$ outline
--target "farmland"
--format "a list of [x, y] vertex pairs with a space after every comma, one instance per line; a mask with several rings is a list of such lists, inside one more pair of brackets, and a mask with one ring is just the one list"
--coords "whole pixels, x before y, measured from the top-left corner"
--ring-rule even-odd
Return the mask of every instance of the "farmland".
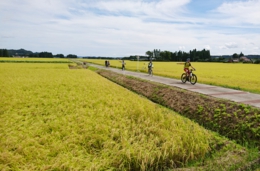
[[[260, 77], [259, 75], [260, 65], [256, 64], [228, 63], [206, 63], [192, 62], [192, 64], [196, 69], [195, 73], [198, 77], [198, 82], [208, 84], [215, 85], [237, 89], [258, 93], [260, 93]], [[180, 79], [180, 77], [183, 72], [183, 65], [176, 62], [153, 62], [154, 67], [153, 70], [154, 75], [158, 75]], [[126, 70], [139, 71], [143, 72], [147, 72], [147, 67], [148, 63], [143, 61], [138, 62], [134, 61], [126, 61]], [[113, 67], [120, 68], [121, 64], [119, 60], [110, 60], [110, 65]], [[91, 60], [83, 59], [85, 61], [98, 64], [103, 65], [105, 60]]]
[[64, 58], [15, 58], [7, 57], [5, 58], [0, 58], [0, 63], [71, 63], [68, 59]]
[[170, 110], [156, 104], [100, 76], [96, 73], [86, 69], [69, 70], [67, 64], [0, 63], [0, 156], [0, 170], [161, 170], [179, 167], [198, 167], [203, 170], [215, 169], [232, 170], [256, 158], [256, 151], [252, 151], [201, 127], [194, 122], [189, 120]]

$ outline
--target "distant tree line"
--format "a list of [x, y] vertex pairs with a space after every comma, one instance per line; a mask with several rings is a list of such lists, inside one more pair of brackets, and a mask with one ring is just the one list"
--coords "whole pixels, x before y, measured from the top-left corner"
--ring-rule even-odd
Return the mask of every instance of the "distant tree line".
[[28, 56], [34, 52], [23, 49], [20, 49], [16, 50], [10, 49], [12, 50], [8, 50], [9, 56], [12, 56], [10, 57], [15, 56]]
[[111, 60], [116, 59], [118, 58], [112, 57], [103, 57], [97, 56], [99, 57], [93, 56], [89, 56], [87, 57], [83, 57], [83, 59], [110, 59]]
[[[244, 53], [234, 53], [233, 55], [213, 56], [210, 55], [210, 51], [208, 50], [202, 49], [204, 50], [198, 50], [194, 49], [187, 52], [181, 51], [181, 50], [173, 52], [169, 51], [161, 51], [157, 49], [152, 50], [154, 51], [147, 51], [144, 56], [140, 55], [138, 60], [148, 60], [152, 59], [158, 61], [186, 61], [187, 57], [191, 59], [191, 61], [206, 62], [224, 62], [231, 61], [234, 59], [240, 59], [240, 57], [244, 57]], [[79, 56], [72, 54], [70, 54], [66, 56], [62, 54], [58, 54], [54, 55], [50, 52], [42, 52], [38, 53], [38, 52], [34, 53], [31, 51], [26, 50], [22, 49], [16, 50], [0, 49], [0, 57], [11, 57], [16, 56], [25, 57], [46, 58], [76, 58]], [[108, 59], [110, 60], [115, 59], [136, 60], [137, 60], [137, 55], [132, 55], [128, 57], [98, 57], [92, 56], [84, 57], [82, 58], [89, 59]], [[246, 56], [250, 59], [257, 59], [257, 61], [260, 61], [260, 55], [248, 55]]]
[[[241, 51], [240, 55], [239, 53], [235, 53], [232, 55], [215, 56], [211, 56], [210, 51], [205, 49], [201, 50], [197, 50], [195, 49], [188, 51], [190, 52], [178, 51], [173, 52], [169, 51], [161, 51], [157, 49], [152, 50], [154, 51], [148, 51], [144, 54], [148, 55], [146, 56], [147, 60], [154, 59], [152, 60], [161, 61], [186, 61], [187, 57], [191, 59], [191, 61], [204, 62], [227, 62], [235, 60], [235, 59], [239, 61], [240, 62], [244, 62], [240, 60], [241, 57], [245, 57], [245, 56]], [[247, 59], [248, 58], [251, 60], [253, 58], [257, 59], [255, 63], [259, 61], [260, 61], [260, 55], [247, 55]], [[132, 58], [131, 56], [128, 58]]]
[[28, 56], [30, 57], [43, 58], [53, 58], [54, 57], [52, 53], [50, 52], [41, 52], [39, 53], [33, 53]]
[[[42, 52], [40, 53], [34, 53], [30, 55], [29, 56], [29, 57], [44, 58], [65, 58], [65, 56], [62, 54], [53, 55], [51, 52]], [[77, 55], [71, 54], [70, 54], [66, 56], [66, 58], [77, 58]]]
[[211, 59], [210, 51], [208, 50], [202, 49], [204, 50], [199, 51], [195, 49], [188, 52], [180, 51], [170, 52], [172, 51], [162, 51], [155, 49], [153, 50], [155, 51], [147, 51], [146, 54], [149, 58], [153, 58], [154, 60], [161, 61], [186, 61], [187, 58], [190, 58], [192, 62], [193, 61], [201, 61], [199, 62], [206, 61], [210, 61]]
[[66, 57], [62, 54], [56, 54], [58, 55], [54, 55], [54, 57], [60, 58], [64, 58]]
[[[130, 60], [134, 61], [137, 60], [137, 55], [133, 56], [133, 55], [129, 57], [124, 57], [121, 59], [126, 60]], [[139, 58], [139, 60], [147, 60], [150, 59], [146, 56], [138, 56]]]
[[7, 49], [0, 49], [0, 57], [9, 57], [9, 54]]
[[77, 58], [77, 55], [70, 54], [65, 57], [69, 58]]
[[[152, 50], [154, 51], [148, 51], [144, 54], [146, 54], [146, 56], [139, 56], [139, 60], [148, 60], [165, 61], [186, 61], [187, 58], [190, 58], [192, 62], [193, 61], [201, 61], [199, 62], [206, 61], [204, 62], [212, 60], [211, 59], [210, 51], [204, 49], [200, 51], [198, 51], [195, 49], [191, 51], [187, 52], [181, 51], [177, 51], [173, 52], [169, 51], [161, 51], [157, 49]], [[136, 56], [131, 56], [122, 58], [122, 59], [131, 60], [137, 60], [137, 56], [135, 55]]]
[[14, 50], [0, 49], [0, 57], [14, 57], [12, 56], [26, 57], [43, 58], [66, 58], [64, 57], [69, 58], [77, 58], [77, 55], [71, 54], [70, 54], [66, 56], [65, 56], [62, 54], [58, 54], [54, 55], [50, 52], [43, 52], [37, 53], [39, 52], [33, 53], [32, 51], [24, 50], [25, 49]]

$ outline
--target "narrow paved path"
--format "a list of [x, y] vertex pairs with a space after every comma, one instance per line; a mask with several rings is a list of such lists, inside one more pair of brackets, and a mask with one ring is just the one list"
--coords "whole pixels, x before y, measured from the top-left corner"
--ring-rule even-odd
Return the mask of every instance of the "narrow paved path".
[[196, 92], [207, 95], [212, 96], [217, 98], [221, 98], [233, 101], [251, 105], [260, 108], [260, 94], [255, 94], [243, 91], [226, 88], [221, 87], [217, 86], [203, 84], [197, 83], [195, 85], [191, 85], [189, 82], [183, 83], [182, 83], [180, 79], [178, 80], [179, 79], [168, 78], [160, 76], [149, 76], [149, 75], [145, 73], [129, 71], [113, 68], [107, 68], [103, 66], [87, 63], [90, 65], [99, 68], [108, 70], [122, 74], [132, 76], [151, 81], [157, 82], [171, 86], [173, 86], [177, 87], [191, 91]]

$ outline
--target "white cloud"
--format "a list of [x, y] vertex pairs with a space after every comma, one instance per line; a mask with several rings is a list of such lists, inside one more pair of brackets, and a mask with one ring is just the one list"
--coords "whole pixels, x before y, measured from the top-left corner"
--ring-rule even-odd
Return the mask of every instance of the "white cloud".
[[[154, 1], [128, 0], [124, 1], [116, 0], [109, 0], [105, 1], [95, 0], [82, 1], [74, 0], [36, 0], [38, 1], [26, 0], [21, 1], [15, 0], [9, 0], [7, 1], [0, 1], [0, 22], [5, 24], [0, 24], [0, 47], [13, 48], [23, 48], [34, 51], [50, 51], [54, 53], [73, 53], [79, 55], [99, 55], [107, 56], [114, 55], [123, 56], [135, 54], [143, 54], [148, 50], [159, 49], [173, 51], [180, 50], [187, 51], [194, 49], [201, 50], [200, 47], [211, 50], [211, 54], [221, 53], [226, 54], [240, 53], [240, 48], [245, 47], [245, 54], [255, 47], [260, 44], [260, 35], [258, 30], [259, 26], [258, 12], [254, 10], [250, 11], [249, 8], [254, 6], [258, 7], [259, 1], [225, 3], [212, 13], [199, 18], [187, 11], [186, 5], [192, 0], [162, 0]], [[246, 27], [254, 28], [257, 31], [251, 32], [244, 29], [242, 34], [235, 30], [241, 31], [243, 27], [241, 23], [247, 22]], [[234, 7], [245, 12], [237, 12]]]
[[239, 1], [227, 2], [223, 3], [220, 7], [217, 8], [216, 12], [223, 14], [223, 21], [230, 24], [243, 24], [247, 23], [249, 24], [260, 25], [260, 0], [249, 0], [247, 1]]
[[211, 49], [210, 45], [205, 45], [204, 48], [206, 50], [210, 50]]
[[97, 1], [94, 3], [83, 3], [84, 7], [89, 8], [89, 7], [98, 9], [102, 11], [103, 12], [112, 12], [117, 15], [130, 14], [135, 15], [133, 16], [140, 15], [158, 16], [163, 13], [167, 13], [169, 15], [176, 13], [175, 14], [179, 12], [184, 10], [183, 8], [186, 4], [190, 2], [190, 0], [176, 0], [174, 1], [170, 0], [150, 1], [152, 2], [137, 0], [128, 0], [124, 1], [118, 0], [113, 0], [109, 1]]
[[182, 51], [186, 50], [185, 49], [185, 46], [179, 46], [179, 50]]
[[237, 43], [233, 42], [228, 42], [230, 43], [226, 43], [225, 46], [225, 47], [230, 48], [237, 48], [238, 47]]

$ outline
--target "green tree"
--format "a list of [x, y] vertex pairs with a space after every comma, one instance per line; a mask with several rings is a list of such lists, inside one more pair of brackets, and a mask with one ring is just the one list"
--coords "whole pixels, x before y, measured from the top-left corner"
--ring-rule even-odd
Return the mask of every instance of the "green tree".
[[164, 61], [162, 60], [164, 60], [166, 55], [165, 52], [166, 51], [162, 51], [161, 53], [160, 51], [160, 60]]
[[162, 58], [160, 54], [161, 54], [161, 51], [156, 49], [155, 48], [153, 54], [157, 61], [158, 60], [162, 60]]
[[190, 54], [185, 52], [183, 52], [182, 57], [182, 61], [186, 61], [189, 57], [190, 59]]
[[178, 54], [177, 52], [178, 61], [182, 61], [183, 52], [179, 50]]
[[244, 57], [244, 54], [241, 52], [239, 55], [239, 57]]
[[190, 51], [190, 60], [193, 61], [197, 61], [195, 60], [196, 58], [196, 49], [192, 49], [194, 50]]
[[0, 49], [0, 57], [9, 57], [9, 54], [7, 49]]
[[39, 57], [42, 58], [53, 58], [53, 57], [52, 53], [48, 52], [41, 52], [40, 54], [39, 52]]
[[0, 57], [3, 57], [3, 49], [0, 49]]
[[170, 61], [171, 59], [171, 52], [169, 51], [163, 51], [161, 52], [160, 53], [160, 57], [162, 58], [159, 58], [163, 61]]
[[[188, 51], [190, 52], [179, 51], [173, 52], [175, 53], [168, 51], [164, 51], [160, 52], [160, 50], [154, 49], [154, 52], [153, 52], [156, 59], [156, 60], [165, 61], [186, 61], [187, 58], [190, 58], [192, 62], [193, 61], [211, 61], [211, 57], [210, 52], [211, 51], [203, 49], [202, 51], [198, 51], [195, 49]], [[150, 51], [147, 51], [146, 54], [149, 54]]]
[[210, 50], [206, 50], [205, 53], [206, 59], [212, 60], [211, 59]]
[[152, 51], [148, 51], [145, 53], [148, 57], [152, 57], [153, 56], [153, 52]]
[[171, 59], [171, 54], [173, 54], [169, 51], [166, 51], [166, 56], [165, 60], [170, 61]]
[[54, 57], [62, 58], [66, 57], [62, 54], [56, 54], [58, 55], [54, 55]]
[[235, 53], [232, 55], [233, 59], [238, 58], [239, 58], [239, 55], [236, 53]]
[[70, 54], [66, 56], [68, 57], [66, 58], [77, 58], [77, 55], [72, 54]]
[[171, 53], [171, 61], [177, 61], [177, 52], [173, 52], [175, 53]]
[[33, 53], [28, 56], [30, 57], [34, 57], [38, 58], [39, 57], [39, 53]]
[[3, 56], [5, 57], [9, 57], [8, 50], [7, 49], [3, 49]]

